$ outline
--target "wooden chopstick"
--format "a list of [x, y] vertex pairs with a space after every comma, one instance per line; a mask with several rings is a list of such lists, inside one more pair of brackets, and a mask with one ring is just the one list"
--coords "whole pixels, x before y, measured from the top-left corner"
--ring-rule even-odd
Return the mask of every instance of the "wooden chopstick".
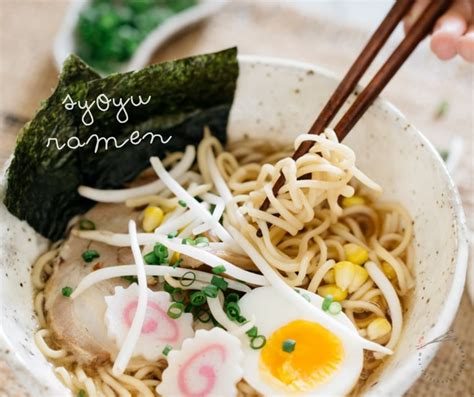
[[[432, 0], [421, 16], [411, 28], [401, 43], [370, 82], [368, 86], [359, 94], [356, 100], [334, 128], [340, 142], [346, 136], [417, 46], [431, 31], [436, 21], [447, 9], [453, 0]], [[398, 0], [392, 8], [374, 33], [329, 100], [308, 132], [314, 134], [321, 134], [340, 109], [388, 38], [407, 12], [414, 1], [406, 0]], [[297, 149], [291, 158], [296, 159], [308, 152], [314, 143], [310, 141], [305, 141]], [[282, 172], [273, 187], [273, 192], [275, 196], [286, 181]], [[259, 208], [264, 211], [269, 208], [269, 201], [267, 197]], [[257, 234], [261, 236], [260, 229]]]

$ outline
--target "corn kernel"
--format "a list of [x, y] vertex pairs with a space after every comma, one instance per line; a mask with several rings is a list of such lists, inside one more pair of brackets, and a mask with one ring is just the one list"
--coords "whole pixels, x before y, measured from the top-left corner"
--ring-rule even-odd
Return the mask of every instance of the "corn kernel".
[[344, 245], [344, 250], [346, 257], [347, 260], [357, 265], [361, 265], [365, 263], [368, 259], [368, 254], [369, 254], [367, 250], [359, 245], [353, 243], [349, 243]]
[[181, 254], [178, 252], [174, 252], [172, 255], [170, 260], [170, 264], [174, 264], [180, 260]]
[[342, 261], [335, 264], [334, 268], [335, 272], [335, 282], [337, 286], [343, 290], [347, 290], [347, 289], [352, 282], [354, 278], [355, 274], [355, 265], [348, 261]]
[[323, 297], [326, 297], [327, 295], [331, 295], [335, 301], [343, 301], [347, 296], [347, 292], [343, 290], [337, 286], [333, 284], [327, 284], [329, 285], [325, 285], [318, 288], [318, 294]]
[[382, 263], [382, 269], [384, 273], [387, 277], [391, 281], [396, 279], [396, 273], [392, 266], [388, 263], [388, 262], [384, 261]]
[[144, 211], [144, 215], [142, 225], [144, 232], [153, 232], [162, 222], [164, 217], [164, 213], [159, 207], [153, 206], [148, 206]]
[[354, 292], [362, 286], [367, 280], [369, 275], [368, 274], [367, 270], [363, 267], [359, 265], [355, 265], [354, 268], [354, 276], [352, 281], [348, 288], [348, 292], [350, 293]]
[[335, 282], [335, 273], [334, 269], [330, 269], [324, 276], [323, 279], [326, 283], [330, 284], [334, 284]]
[[365, 200], [362, 196], [354, 196], [350, 197], [344, 197], [342, 200], [342, 207], [345, 208], [357, 205], [364, 205], [366, 201]]
[[391, 325], [386, 318], [377, 318], [370, 323], [367, 328], [367, 335], [370, 340], [375, 340], [388, 334], [391, 330]]

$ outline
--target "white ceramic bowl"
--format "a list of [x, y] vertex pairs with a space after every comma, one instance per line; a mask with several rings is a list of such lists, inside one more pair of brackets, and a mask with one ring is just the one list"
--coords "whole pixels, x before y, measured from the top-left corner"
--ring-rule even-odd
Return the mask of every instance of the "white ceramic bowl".
[[[144, 41], [141, 43], [133, 55], [128, 61], [124, 62], [118, 71], [124, 72], [126, 71], [137, 70], [146, 66], [153, 53], [175, 35], [195, 25], [216, 12], [225, 5], [225, 1], [213, 0], [198, 0], [197, 4], [189, 8], [170, 17], [148, 34]], [[75, 53], [76, 43], [75, 31], [81, 11], [90, 3], [90, 0], [73, 0], [70, 5], [63, 22], [54, 42], [53, 53], [55, 64], [58, 70], [62, 70], [62, 65], [64, 61], [70, 54]]]
[[[379, 99], [369, 110], [347, 139], [347, 143], [355, 150], [360, 168], [384, 187], [385, 198], [399, 201], [408, 209], [414, 220], [416, 255], [416, 285], [400, 343], [394, 355], [387, 360], [380, 373], [371, 379], [364, 391], [367, 395], [400, 396], [414, 383], [434, 355], [439, 344], [431, 344], [417, 352], [417, 346], [422, 338], [426, 342], [448, 331], [457, 310], [464, 284], [467, 260], [467, 247], [463, 212], [458, 194], [438, 153], [422, 134], [406, 120], [400, 112], [387, 102]], [[338, 80], [329, 73], [313, 66], [289, 61], [251, 57], [241, 57], [237, 92], [230, 119], [229, 136], [232, 141], [247, 135], [271, 139], [292, 140], [294, 136], [307, 130], [314, 118], [336, 86]], [[15, 369], [19, 379], [34, 396], [65, 396], [70, 395], [53, 374], [52, 368], [37, 349], [33, 340], [33, 332], [37, 325], [32, 304], [31, 265], [38, 254], [46, 248], [46, 241], [27, 225], [12, 217], [2, 205], [0, 209], [0, 305], [2, 316], [0, 334], [2, 341], [1, 353]]]

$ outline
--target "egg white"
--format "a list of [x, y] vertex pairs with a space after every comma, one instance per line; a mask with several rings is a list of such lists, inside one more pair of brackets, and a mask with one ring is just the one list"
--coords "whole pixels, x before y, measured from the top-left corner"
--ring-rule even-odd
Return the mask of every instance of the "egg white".
[[[244, 361], [244, 379], [258, 391], [266, 396], [272, 397], [292, 395], [305, 396], [315, 396], [334, 397], [347, 395], [357, 382], [363, 366], [363, 347], [335, 333], [341, 342], [344, 350], [344, 357], [337, 370], [329, 379], [317, 385], [314, 389], [303, 392], [296, 392], [288, 388], [277, 379], [273, 382], [268, 382], [269, 374], [264, 374], [259, 368], [261, 350], [255, 350], [251, 348], [248, 340], [243, 339]], [[258, 328], [258, 333], [268, 338], [281, 327], [295, 320], [304, 320], [316, 322], [325, 327], [324, 323], [317, 321], [305, 311], [289, 303], [272, 287], [260, 287], [244, 295], [239, 302], [241, 314], [247, 318], [255, 317], [255, 324]], [[323, 300], [320, 296], [301, 289], [301, 293], [306, 294], [316, 307], [321, 308]], [[336, 315], [331, 315], [346, 326], [355, 330], [355, 327], [347, 316], [341, 312]]]

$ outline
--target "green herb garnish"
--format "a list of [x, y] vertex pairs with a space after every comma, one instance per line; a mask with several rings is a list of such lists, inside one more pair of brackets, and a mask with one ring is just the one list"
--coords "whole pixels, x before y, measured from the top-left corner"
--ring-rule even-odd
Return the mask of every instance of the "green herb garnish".
[[212, 269], [212, 273], [216, 274], [220, 274], [226, 272], [226, 270], [225, 266], [221, 265], [220, 265], [218, 266], [217, 266], [213, 268]]
[[342, 305], [338, 302], [336, 301], [331, 303], [328, 310], [330, 314], [336, 315], [340, 313], [342, 309]]
[[198, 247], [208, 247], [209, 245], [209, 240], [208, 238], [203, 236], [198, 236], [194, 241], [195, 245]]
[[151, 252], [150, 252], [144, 256], [144, 262], [150, 265], [159, 264], [159, 262], [158, 258], [152, 250]]
[[157, 263], [160, 264], [164, 264], [168, 262], [168, 251], [167, 247], [162, 244], [156, 244], [154, 247], [153, 251], [158, 261]]
[[240, 315], [240, 309], [237, 303], [233, 302], [230, 302], [225, 306], [225, 310], [228, 317], [232, 320], [237, 320]]
[[255, 326], [253, 326], [250, 330], [246, 332], [247, 335], [252, 338], [257, 336], [258, 334], [258, 328]]
[[206, 285], [202, 290], [202, 291], [207, 297], [216, 298], [218, 295], [219, 289], [217, 286], [213, 285]]
[[261, 335], [257, 335], [257, 336], [251, 338], [250, 345], [252, 349], [257, 350], [263, 348], [263, 347], [266, 343], [266, 339], [265, 336]]
[[330, 306], [333, 301], [333, 296], [331, 295], [326, 295], [326, 296], [323, 301], [322, 306], [322, 310], [324, 311], [328, 311]]
[[168, 239], [170, 239], [174, 238], [178, 235], [178, 231], [173, 231], [175, 232], [168, 233], [168, 236], [167, 234]]
[[295, 340], [291, 339], [287, 339], [283, 341], [282, 345], [282, 349], [284, 352], [291, 353], [295, 350], [296, 342]]
[[177, 319], [181, 316], [183, 312], [185, 307], [183, 303], [179, 302], [173, 302], [169, 307], [167, 313], [169, 317], [173, 319]]
[[193, 292], [190, 296], [190, 301], [191, 305], [196, 306], [200, 306], [206, 303], [206, 296], [203, 292], [199, 291], [195, 291], [197, 292]]
[[62, 295], [65, 297], [70, 297], [73, 292], [73, 289], [71, 287], [67, 286], [63, 288], [62, 289]]
[[181, 200], [179, 200], [178, 203], [181, 207], [187, 207], [187, 205], [185, 201]]
[[228, 283], [224, 278], [216, 276], [213, 276], [210, 283], [216, 286], [221, 290], [224, 291], [226, 291], [228, 286]]
[[440, 119], [444, 117], [447, 113], [449, 109], [449, 104], [446, 100], [442, 100], [437, 106], [434, 116], [435, 119]]
[[97, 250], [87, 250], [83, 252], [82, 257], [85, 262], [91, 262], [95, 259], [101, 256], [100, 255]]
[[138, 279], [137, 276], [133, 276], [130, 275], [126, 276], [122, 276], [121, 278], [127, 281], [131, 284], [134, 283], [138, 283]]
[[167, 356], [169, 353], [173, 348], [171, 345], [167, 344], [163, 350], [162, 352], [164, 356]]
[[78, 391], [77, 397], [87, 397], [86, 391], [82, 389], [80, 391], [79, 389], [79, 393]]

